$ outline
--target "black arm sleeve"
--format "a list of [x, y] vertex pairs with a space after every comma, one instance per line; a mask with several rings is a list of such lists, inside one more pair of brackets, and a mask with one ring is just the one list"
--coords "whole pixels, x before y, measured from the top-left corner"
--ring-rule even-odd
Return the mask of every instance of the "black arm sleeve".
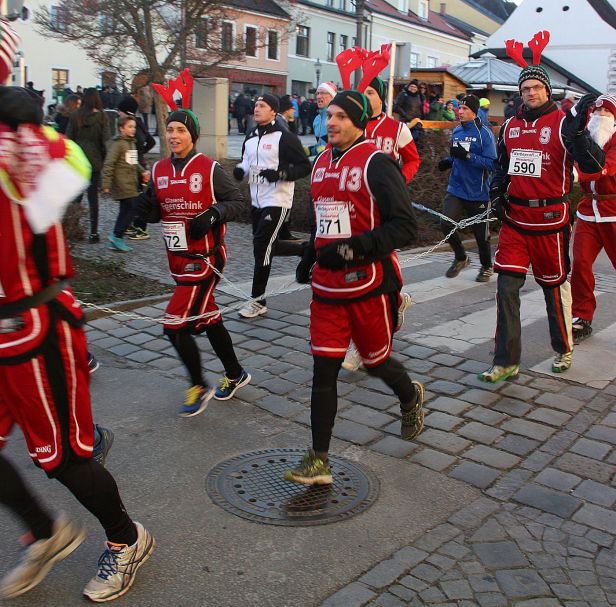
[[309, 159], [304, 152], [303, 146], [299, 138], [294, 134], [288, 131], [283, 131], [280, 141], [279, 156], [279, 169], [286, 171], [286, 181], [295, 181], [308, 175], [311, 170], [311, 164]]
[[239, 188], [235, 181], [230, 177], [220, 165], [216, 163], [213, 174], [213, 182], [214, 194], [217, 202], [215, 207], [219, 214], [221, 222], [226, 222], [237, 218], [242, 212], [244, 205], [244, 200]]
[[506, 121], [501, 127], [498, 138], [496, 149], [496, 159], [494, 163], [494, 171], [491, 184], [491, 188], [497, 188], [502, 192], [506, 192], [509, 182], [508, 168], [509, 166], [509, 158], [504, 139], [504, 134], [508, 121]]
[[399, 168], [391, 158], [383, 153], [377, 153], [370, 159], [367, 169], [367, 179], [369, 187], [379, 208], [381, 225], [373, 230], [364, 233], [359, 237], [362, 248], [367, 256], [374, 258], [383, 258], [397, 248], [401, 248], [410, 244], [417, 236], [417, 222], [413, 209], [409, 193]]
[[152, 181], [150, 181], [145, 191], [139, 194], [137, 198], [137, 204], [136, 206], [139, 217], [147, 223], [158, 223], [161, 219], [161, 213], [160, 206], [156, 198], [154, 188]]
[[575, 135], [567, 133], [567, 129], [563, 128], [562, 134], [566, 149], [572, 157], [578, 164], [581, 171], [590, 174], [599, 172], [603, 169], [605, 162], [605, 154], [603, 150], [597, 143], [593, 141], [587, 130]]

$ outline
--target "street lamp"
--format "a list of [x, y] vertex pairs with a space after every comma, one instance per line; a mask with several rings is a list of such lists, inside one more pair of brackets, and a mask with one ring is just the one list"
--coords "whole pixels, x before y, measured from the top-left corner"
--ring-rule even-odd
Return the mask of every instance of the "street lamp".
[[322, 65], [319, 58], [318, 57], [314, 64], [316, 75], [316, 86], [318, 87], [320, 83], [320, 81], [321, 69]]

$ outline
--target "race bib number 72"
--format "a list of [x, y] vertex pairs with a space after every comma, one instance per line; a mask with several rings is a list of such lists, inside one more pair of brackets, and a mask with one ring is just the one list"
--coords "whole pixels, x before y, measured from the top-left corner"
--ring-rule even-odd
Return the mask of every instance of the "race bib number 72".
[[334, 201], [326, 203], [322, 202], [316, 205], [317, 236], [324, 238], [345, 238], [351, 236], [351, 229], [349, 212], [347, 203]]
[[160, 222], [163, 230], [163, 236], [166, 247], [169, 251], [184, 251], [188, 249], [186, 234], [185, 228], [183, 222], [177, 221], [179, 222]]

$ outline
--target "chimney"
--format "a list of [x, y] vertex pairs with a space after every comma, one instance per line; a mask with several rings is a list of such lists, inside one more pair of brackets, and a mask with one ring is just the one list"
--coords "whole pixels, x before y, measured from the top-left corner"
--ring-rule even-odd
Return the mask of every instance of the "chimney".
[[441, 2], [440, 5], [440, 13], [441, 15], [445, 15], [446, 13], [446, 4], [445, 2]]

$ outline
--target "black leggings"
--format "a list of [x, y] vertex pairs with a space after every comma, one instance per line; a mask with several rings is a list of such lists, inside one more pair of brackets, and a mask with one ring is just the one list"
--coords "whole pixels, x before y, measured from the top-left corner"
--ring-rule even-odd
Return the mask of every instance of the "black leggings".
[[[314, 356], [314, 366], [311, 399], [311, 423], [313, 448], [316, 452], [323, 453], [328, 452], [337, 411], [337, 378], [343, 359]], [[410, 378], [399, 361], [390, 357], [379, 366], [365, 369], [369, 374], [380, 378], [389, 386], [399, 399], [403, 409], [407, 409], [416, 403], [417, 395]]]
[[[94, 460], [68, 461], [54, 477], [70, 491], [83, 506], [97, 518], [104, 529], [108, 540], [114, 543], [132, 545], [137, 541], [137, 531], [123, 504], [114, 478], [104, 467]], [[0, 455], [0, 483], [2, 487], [0, 502], [20, 518], [37, 540], [52, 536], [52, 519], [23, 481], [17, 470], [4, 456]]]

